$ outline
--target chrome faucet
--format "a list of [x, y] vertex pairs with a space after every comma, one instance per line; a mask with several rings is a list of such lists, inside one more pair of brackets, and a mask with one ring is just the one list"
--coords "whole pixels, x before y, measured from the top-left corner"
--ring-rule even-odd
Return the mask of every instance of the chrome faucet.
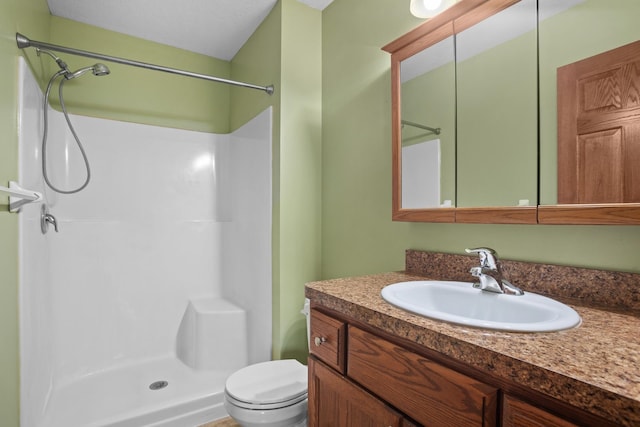
[[471, 268], [470, 273], [474, 276], [480, 280], [472, 285], [476, 288], [490, 292], [514, 295], [523, 295], [524, 291], [512, 284], [503, 277], [501, 266], [497, 258], [497, 253], [492, 248], [482, 248], [464, 249], [468, 253], [478, 253], [480, 260], [480, 266]]

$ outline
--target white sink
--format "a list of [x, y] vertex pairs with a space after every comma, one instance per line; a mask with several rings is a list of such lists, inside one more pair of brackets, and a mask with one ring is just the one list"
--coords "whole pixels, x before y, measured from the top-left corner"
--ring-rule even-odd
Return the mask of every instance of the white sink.
[[402, 309], [431, 318], [469, 326], [506, 331], [529, 332], [546, 332], [563, 330], [578, 326], [581, 322], [581, 318], [576, 311], [564, 304], [549, 298], [529, 292], [519, 296], [494, 293], [473, 288], [472, 283], [447, 281], [410, 281], [392, 284], [385, 287], [381, 293], [384, 300]]

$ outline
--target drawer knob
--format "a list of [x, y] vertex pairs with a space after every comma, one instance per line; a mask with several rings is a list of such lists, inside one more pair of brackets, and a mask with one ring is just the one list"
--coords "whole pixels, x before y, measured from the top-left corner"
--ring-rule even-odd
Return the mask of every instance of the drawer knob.
[[322, 343], [326, 342], [326, 338], [322, 337], [315, 337], [314, 340], [315, 345], [318, 346], [322, 345]]

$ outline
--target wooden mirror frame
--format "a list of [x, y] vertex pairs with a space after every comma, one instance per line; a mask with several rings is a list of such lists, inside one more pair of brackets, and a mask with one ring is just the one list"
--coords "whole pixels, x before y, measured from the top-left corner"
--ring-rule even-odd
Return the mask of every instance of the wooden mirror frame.
[[520, 1], [521, 0], [461, 0], [456, 4], [397, 39], [381, 48], [391, 54], [392, 108], [392, 217], [394, 221], [454, 223], [512, 224], [593, 224], [600, 225], [615, 224], [640, 225], [640, 203], [580, 205], [576, 204], [528, 206], [462, 207], [414, 209], [403, 209], [401, 204], [402, 184], [401, 179], [402, 163], [401, 156], [402, 146], [400, 62], [434, 44], [460, 32]]

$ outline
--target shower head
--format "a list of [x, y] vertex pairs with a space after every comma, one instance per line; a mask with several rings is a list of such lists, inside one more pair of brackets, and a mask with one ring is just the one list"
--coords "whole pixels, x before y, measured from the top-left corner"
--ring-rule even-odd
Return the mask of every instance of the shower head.
[[82, 75], [91, 70], [94, 76], [102, 76], [110, 74], [110, 70], [105, 64], [98, 63], [91, 66], [85, 67], [78, 70], [74, 72], [70, 72], [65, 74], [65, 78], [68, 80], [73, 79]]
[[93, 74], [96, 76], [102, 76], [109, 75], [110, 73], [110, 69], [105, 65], [101, 63], [96, 63], [93, 68]]
[[91, 66], [85, 67], [73, 72], [70, 71], [67, 65], [64, 61], [49, 50], [43, 49], [36, 47], [36, 51], [39, 56], [42, 52], [48, 55], [54, 59], [62, 71], [64, 71], [64, 76], [67, 80], [71, 80], [84, 74], [90, 70], [95, 76], [102, 76], [110, 74], [109, 68], [105, 65], [101, 63], [97, 63]]

